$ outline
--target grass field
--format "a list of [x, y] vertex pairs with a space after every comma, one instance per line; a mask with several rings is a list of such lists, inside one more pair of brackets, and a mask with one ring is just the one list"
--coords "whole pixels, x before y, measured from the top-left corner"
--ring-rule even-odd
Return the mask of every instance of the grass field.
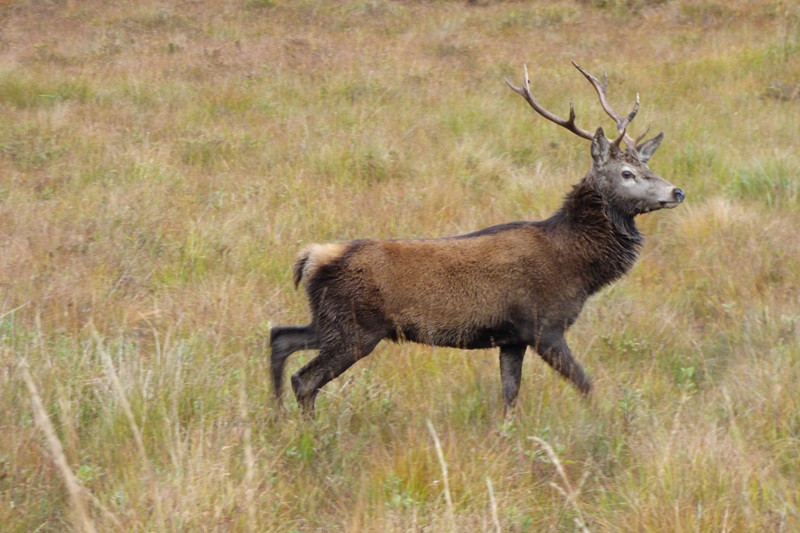
[[[0, 529], [13, 532], [110, 531], [508, 531], [790, 532], [800, 530], [800, 8], [788, 0], [594, 0], [543, 2], [350, 0], [339, 2], [264, 0], [102, 2], [11, 0], [0, 7], [0, 484]], [[309, 318], [305, 298], [291, 286], [291, 265], [298, 250], [309, 242], [454, 235], [505, 221], [546, 218], [590, 166], [589, 143], [540, 118], [504, 84], [503, 77], [519, 83], [527, 63], [535, 92], [546, 107], [564, 116], [572, 99], [582, 128], [613, 127], [572, 60], [598, 75], [607, 69], [611, 104], [625, 110], [641, 94], [634, 136], [649, 124], [667, 137], [649, 166], [688, 194], [685, 205], [638, 219], [648, 241], [634, 272], [591, 300], [567, 338], [596, 387], [588, 402], [534, 355], [526, 358], [517, 418], [504, 426], [497, 353], [385, 344], [322, 391], [314, 423], [304, 423], [291, 397], [286, 418], [278, 417], [268, 382], [267, 330], [274, 324], [302, 324]], [[290, 359], [289, 374], [314, 355], [304, 351]]]

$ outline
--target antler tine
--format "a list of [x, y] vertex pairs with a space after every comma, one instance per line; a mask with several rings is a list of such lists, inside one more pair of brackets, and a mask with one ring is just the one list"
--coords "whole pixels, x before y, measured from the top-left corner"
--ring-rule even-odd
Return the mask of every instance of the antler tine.
[[620, 137], [614, 142], [618, 145], [623, 139], [628, 147], [635, 148], [636, 144], [632, 138], [626, 133], [627, 127], [634, 118], [638, 112], [640, 102], [638, 92], [636, 96], [636, 101], [633, 110], [624, 118], [620, 117], [611, 107], [608, 102], [606, 92], [608, 81], [607, 73], [604, 70], [604, 82], [600, 83], [598, 79], [594, 77], [573, 61], [572, 64], [583, 74], [596, 90], [601, 104], [603, 108], [610, 117], [615, 120]]
[[612, 142], [615, 146], [619, 147], [621, 142], [625, 139], [626, 141], [626, 145], [631, 146], [628, 141], [627, 139], [631, 139], [630, 138], [627, 134], [627, 128], [626, 128], [621, 131], [619, 136], [614, 140]]
[[594, 136], [589, 132], [582, 129], [575, 124], [575, 114], [573, 105], [570, 102], [570, 112], [569, 119], [565, 120], [550, 112], [538, 103], [530, 89], [530, 82], [526, 65], [523, 65], [524, 71], [524, 82], [522, 88], [515, 86], [506, 78], [504, 78], [508, 86], [523, 97], [535, 111], [548, 120], [567, 129], [579, 136], [585, 139], [591, 140]]
[[649, 132], [650, 130], [650, 125], [648, 125], [644, 132], [635, 139], [635, 143], [638, 149], [639, 144]]
[[[634, 106], [632, 110], [628, 115], [623, 121], [624, 130], [632, 121], [635, 117], [638, 112], [639, 107], [640, 103], [639, 93], [637, 92]], [[618, 128], [619, 130], [619, 125]]]

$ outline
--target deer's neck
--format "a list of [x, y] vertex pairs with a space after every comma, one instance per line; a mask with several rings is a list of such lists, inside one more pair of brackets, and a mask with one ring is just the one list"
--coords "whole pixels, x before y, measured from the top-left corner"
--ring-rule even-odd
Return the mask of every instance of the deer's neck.
[[644, 239], [637, 227], [633, 216], [615, 211], [585, 178], [566, 197], [564, 203], [556, 216], [560, 224], [569, 235], [572, 242], [570, 248], [574, 251], [575, 259], [583, 273], [589, 295], [624, 275], [634, 266]]

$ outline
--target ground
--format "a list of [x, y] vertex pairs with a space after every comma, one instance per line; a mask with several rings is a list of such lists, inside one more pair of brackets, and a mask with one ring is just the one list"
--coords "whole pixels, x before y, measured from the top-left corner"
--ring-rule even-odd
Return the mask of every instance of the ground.
[[[532, 2], [290, 1], [271, 0], [101, 2], [3, 1], [0, 11], [0, 482], [0, 522], [7, 531], [704, 531], [793, 531], [800, 528], [800, 345], [799, 228], [800, 108], [800, 9], [788, 1], [634, 0]], [[291, 397], [281, 418], [270, 394], [267, 345], [269, 327], [308, 320], [305, 298], [291, 283], [293, 257], [305, 244], [361, 238], [435, 237], [470, 232], [496, 223], [546, 218], [590, 167], [589, 143], [538, 117], [502, 79], [519, 84], [526, 64], [534, 92], [545, 107], [565, 117], [572, 100], [580, 127], [614, 129], [572, 60], [598, 76], [607, 70], [611, 105], [626, 110], [640, 94], [641, 108], [630, 133], [666, 133], [650, 168], [688, 193], [684, 205], [638, 219], [648, 241], [633, 273], [591, 299], [567, 340], [596, 385], [587, 401], [531, 353], [526, 357], [517, 417], [504, 425], [497, 353], [385, 344], [322, 391], [314, 423], [303, 422]], [[288, 361], [290, 374], [313, 355], [306, 351]]]

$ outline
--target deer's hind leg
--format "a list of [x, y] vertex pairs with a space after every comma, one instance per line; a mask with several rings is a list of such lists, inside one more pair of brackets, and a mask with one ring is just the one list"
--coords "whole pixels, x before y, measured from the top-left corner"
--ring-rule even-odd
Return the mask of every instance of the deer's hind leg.
[[332, 380], [343, 373], [360, 359], [369, 355], [384, 336], [383, 332], [367, 332], [354, 325], [358, 329], [348, 330], [355, 334], [347, 334], [348, 328], [338, 328], [334, 331], [321, 334], [320, 349], [318, 355], [292, 376], [291, 381], [297, 400], [306, 416], [313, 417], [315, 400], [319, 390]]
[[296, 351], [318, 349], [319, 343], [316, 328], [313, 323], [306, 326], [277, 326], [270, 329], [271, 361], [271, 374], [274, 392], [280, 404], [282, 396], [282, 387], [284, 366], [288, 357]]

